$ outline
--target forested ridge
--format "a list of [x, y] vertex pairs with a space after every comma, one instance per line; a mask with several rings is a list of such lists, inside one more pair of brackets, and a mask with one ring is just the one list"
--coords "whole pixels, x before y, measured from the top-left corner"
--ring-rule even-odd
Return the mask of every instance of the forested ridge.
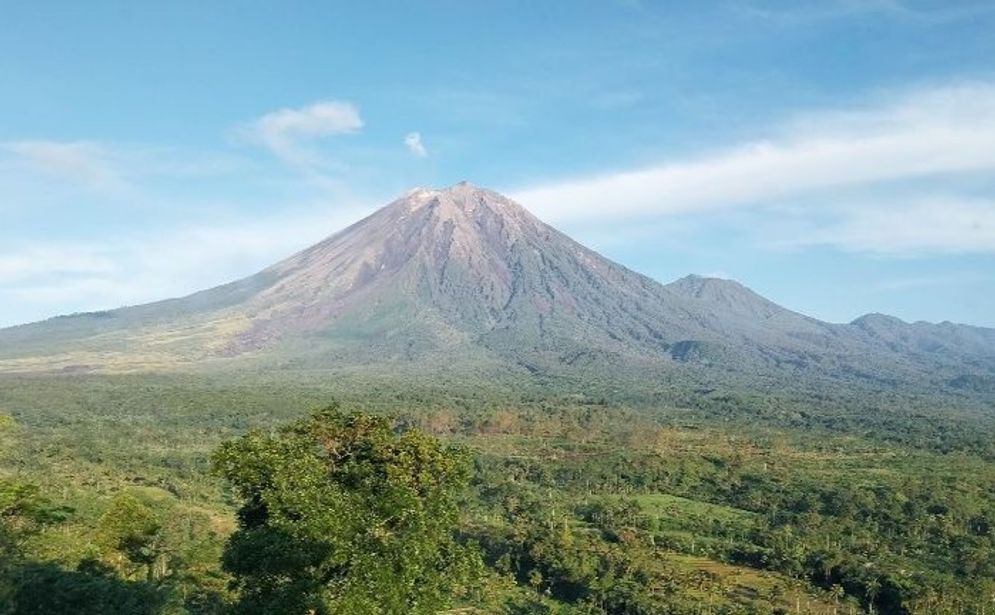
[[319, 382], [256, 386], [249, 382], [125, 376], [4, 379], [0, 388], [2, 459], [0, 478], [0, 613], [372, 613], [429, 612], [637, 614], [647, 613], [995, 613], [995, 480], [990, 417], [979, 408], [935, 405], [927, 398], [790, 398], [728, 390], [682, 390], [639, 402], [610, 394], [495, 395], [486, 391], [339, 387]]

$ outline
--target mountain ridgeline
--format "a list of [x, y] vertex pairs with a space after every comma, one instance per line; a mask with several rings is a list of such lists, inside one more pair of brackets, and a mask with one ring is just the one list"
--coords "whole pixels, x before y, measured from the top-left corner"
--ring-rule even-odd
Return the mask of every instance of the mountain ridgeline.
[[413, 375], [471, 372], [531, 378], [623, 374], [650, 379], [679, 369], [711, 381], [742, 376], [819, 381], [844, 379], [879, 384], [913, 383], [985, 394], [995, 381], [995, 330], [954, 324], [909, 323], [873, 313], [848, 324], [831, 324], [798, 314], [767, 300], [734, 281], [692, 276], [664, 285], [609, 260], [540, 221], [520, 205], [492, 191], [461, 183], [443, 190], [418, 189], [329, 238], [249, 278], [185, 297], [139, 306], [62, 317], [0, 331], [0, 372], [104, 372], [203, 369], [332, 370], [356, 375], [394, 370]]

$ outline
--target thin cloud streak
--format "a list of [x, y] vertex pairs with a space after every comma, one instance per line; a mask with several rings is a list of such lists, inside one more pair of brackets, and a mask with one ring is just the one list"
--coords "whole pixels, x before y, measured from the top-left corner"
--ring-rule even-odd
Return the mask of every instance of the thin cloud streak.
[[[751, 205], [834, 188], [939, 175], [995, 169], [995, 85], [975, 85], [939, 92], [920, 94], [883, 110], [875, 109], [863, 113], [827, 114], [827, 122], [848, 124], [835, 136], [820, 128], [776, 140], [747, 144], [694, 161], [665, 163], [647, 168], [590, 177], [581, 177], [517, 191], [513, 197], [553, 221], [637, 218]], [[899, 118], [879, 128], [875, 118]], [[927, 112], [941, 105], [937, 116]], [[818, 125], [809, 117], [807, 125]]]
[[0, 253], [0, 284], [20, 283], [29, 280], [36, 280], [41, 277], [54, 277], [84, 275], [105, 274], [113, 272], [116, 268], [114, 260], [87, 245], [68, 244], [50, 245], [28, 246], [21, 250], [14, 252]]
[[[854, 111], [830, 112], [799, 117], [785, 125], [777, 138], [733, 147], [696, 160], [669, 162], [646, 168], [558, 181], [513, 192], [513, 197], [546, 220], [578, 226], [611, 223], [644, 224], [648, 221], [726, 211], [763, 212], [779, 210], [803, 221], [805, 231], [773, 242], [785, 245], [831, 245], [848, 250], [897, 255], [940, 253], [995, 252], [995, 201], [958, 193], [959, 179], [995, 169], [995, 84], [977, 83], [919, 91], [889, 103]], [[929, 178], [934, 195], [909, 199], [907, 183]]]
[[149, 201], [149, 181], [160, 179], [189, 181], [214, 178], [244, 172], [247, 167], [245, 159], [219, 152], [185, 150], [141, 144], [92, 141], [65, 141], [36, 139], [0, 142], [0, 183], [6, 197], [0, 204], [0, 211], [16, 207], [18, 203], [18, 189], [35, 197], [58, 190], [62, 202], [77, 205], [81, 202], [111, 203], [125, 201], [139, 205]]
[[992, 276], [973, 271], [962, 271], [958, 272], [945, 273], [941, 275], [933, 275], [906, 277], [883, 280], [875, 285], [874, 289], [881, 292], [901, 292], [925, 288], [974, 284], [990, 280]]
[[65, 142], [42, 140], [32, 140], [1, 143], [0, 149], [16, 157], [27, 166], [48, 176], [78, 184], [89, 191], [100, 193], [123, 193], [130, 189], [129, 183], [122, 177], [113, 160], [112, 153], [103, 145], [88, 141]]
[[972, 18], [990, 13], [994, 10], [991, 4], [983, 2], [972, 3], [943, 3], [930, 7], [916, 7], [902, 0], [819, 0], [812, 2], [801, 2], [779, 9], [749, 4], [735, 7], [743, 14], [784, 26], [796, 26], [806, 24], [816, 24], [829, 20], [861, 18], [869, 16], [877, 16], [924, 25], [942, 24]]
[[955, 254], [995, 252], [995, 201], [944, 197], [925, 197], [897, 203], [869, 203], [862, 206], [849, 206], [840, 209], [836, 220], [798, 235], [783, 244], [798, 247], [828, 245], [852, 252], [866, 252], [898, 257], [910, 257], [925, 254]]

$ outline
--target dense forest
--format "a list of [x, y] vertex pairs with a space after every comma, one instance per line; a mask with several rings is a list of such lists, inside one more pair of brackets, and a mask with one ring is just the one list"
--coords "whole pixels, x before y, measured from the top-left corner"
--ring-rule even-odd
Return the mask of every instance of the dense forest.
[[127, 375], [119, 376], [7, 377], [0, 382], [0, 613], [536, 613], [585, 614], [721, 613], [995, 613], [995, 454], [991, 415], [985, 408], [913, 397], [781, 397], [731, 390], [677, 389], [640, 400], [598, 393], [498, 394], [481, 387], [443, 391], [417, 387], [357, 386], [313, 380], [291, 382]]

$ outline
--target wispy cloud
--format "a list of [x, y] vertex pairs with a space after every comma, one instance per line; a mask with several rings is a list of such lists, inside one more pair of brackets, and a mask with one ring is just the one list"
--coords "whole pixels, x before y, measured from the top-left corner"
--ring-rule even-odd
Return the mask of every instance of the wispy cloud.
[[26, 246], [19, 250], [0, 252], [0, 284], [18, 283], [45, 278], [82, 275], [101, 275], [113, 272], [116, 268], [115, 261], [91, 246], [69, 243]]
[[244, 160], [223, 153], [185, 150], [141, 144], [92, 141], [36, 140], [0, 142], [0, 183], [7, 198], [0, 201], [0, 210], [13, 205], [11, 195], [17, 192], [17, 187], [36, 196], [59, 187], [67, 198], [75, 202], [85, 195], [90, 201], [105, 202], [126, 198], [133, 202], [145, 201], [148, 180], [165, 178], [170, 180], [218, 177], [244, 169]]
[[241, 127], [240, 134], [249, 141], [262, 145], [288, 165], [309, 168], [323, 165], [323, 157], [315, 144], [320, 139], [331, 136], [358, 132], [365, 125], [356, 106], [349, 102], [332, 100], [314, 103], [300, 108], [286, 108], [271, 112]]
[[896, 256], [915, 256], [923, 253], [938, 254], [976, 253], [995, 252], [995, 200], [984, 200], [959, 197], [938, 196], [913, 198], [899, 202], [851, 204], [838, 208], [834, 219], [825, 224], [823, 228], [814, 228], [787, 242], [796, 245], [830, 245], [852, 252], [867, 252]]
[[423, 158], [428, 156], [428, 152], [422, 141], [421, 133], [417, 132], [411, 132], [406, 135], [404, 139], [404, 143], [409, 152], [416, 157]]
[[[985, 82], [921, 90], [867, 108], [805, 115], [788, 122], [769, 140], [740, 144], [691, 160], [675, 160], [644, 168], [562, 180], [517, 191], [513, 196], [545, 219], [577, 223], [627, 219], [634, 221], [731, 209], [786, 208], [796, 214], [818, 216], [821, 222], [809, 243], [833, 243], [856, 249], [884, 252], [945, 251], [995, 251], [992, 202], [968, 198], [955, 192], [909, 202], [906, 191], [888, 191], [886, 187], [927, 178], [947, 186], [966, 176], [995, 170], [995, 85]], [[824, 198], [845, 191], [850, 203]], [[874, 200], [858, 193], [874, 188]]]
[[993, 12], [995, 8], [991, 3], [980, 0], [976, 2], [952, 2], [928, 4], [916, 4], [901, 0], [808, 0], [773, 9], [768, 5], [736, 5], [737, 9], [744, 14], [779, 24], [790, 26], [874, 15], [925, 25], [958, 21]]
[[120, 173], [113, 159], [113, 154], [104, 145], [86, 141], [66, 142], [42, 140], [8, 142], [0, 145], [0, 149], [15, 156], [26, 165], [51, 177], [76, 183], [88, 190], [103, 193], [120, 193], [128, 190], [129, 184]]
[[942, 274], [900, 277], [883, 280], [874, 285], [874, 289], [881, 292], [900, 292], [925, 288], [971, 284], [971, 285], [990, 280], [993, 276], [975, 271], [955, 271]]

